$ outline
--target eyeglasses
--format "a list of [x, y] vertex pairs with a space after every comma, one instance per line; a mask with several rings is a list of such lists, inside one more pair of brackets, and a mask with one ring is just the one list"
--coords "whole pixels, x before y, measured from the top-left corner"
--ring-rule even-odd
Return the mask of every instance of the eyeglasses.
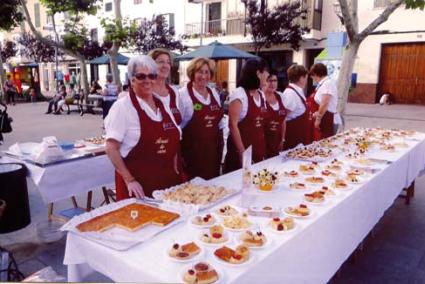
[[137, 73], [133, 75], [135, 76], [134, 77], [138, 80], [146, 80], [144, 79], [149, 78], [151, 80], [156, 80], [157, 78], [157, 74], [149, 73], [151, 74]]

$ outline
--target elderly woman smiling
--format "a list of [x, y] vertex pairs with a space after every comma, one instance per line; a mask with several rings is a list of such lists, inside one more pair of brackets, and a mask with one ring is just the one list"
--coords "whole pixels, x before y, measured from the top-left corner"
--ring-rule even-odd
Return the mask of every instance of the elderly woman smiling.
[[153, 95], [153, 88], [157, 75], [157, 63], [149, 56], [142, 55], [130, 59], [128, 63], [128, 74], [131, 84], [128, 95], [118, 100], [112, 107], [105, 121], [106, 137], [106, 151], [116, 170], [116, 183], [117, 199], [121, 200], [133, 196], [140, 199], [145, 196], [151, 196], [154, 190], [167, 188], [180, 183], [177, 154], [180, 146], [180, 131], [169, 108]]

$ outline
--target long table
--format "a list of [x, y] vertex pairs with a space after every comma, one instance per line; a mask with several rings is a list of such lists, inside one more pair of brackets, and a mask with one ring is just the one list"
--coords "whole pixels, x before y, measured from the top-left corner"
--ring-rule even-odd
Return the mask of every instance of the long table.
[[[253, 261], [248, 265], [235, 268], [218, 263], [213, 257], [213, 249], [205, 247], [205, 253], [202, 258], [224, 273], [223, 283], [326, 283], [379, 221], [403, 189], [409, 186], [425, 169], [425, 134], [420, 134], [417, 141], [410, 142], [408, 148], [392, 153], [381, 153], [375, 157], [393, 161], [381, 170], [372, 176], [368, 182], [360, 185], [354, 185], [352, 190], [340, 194], [333, 201], [323, 206], [310, 206], [315, 214], [308, 219], [296, 220], [298, 229], [289, 234], [280, 235], [269, 232], [267, 236], [272, 239], [272, 243], [264, 249], [252, 251]], [[95, 270], [118, 282], [151, 282], [172, 283], [181, 282], [181, 272], [188, 264], [177, 263], [170, 260], [164, 251], [176, 240], [184, 235], [195, 240], [200, 232], [188, 224], [184, 223], [174, 227], [145, 243], [140, 244], [126, 251], [117, 251], [86, 239], [70, 231], [67, 236], [64, 264], [68, 266], [68, 281], [81, 281], [87, 275]], [[279, 156], [254, 165], [256, 169], [266, 168], [297, 169], [301, 162], [290, 160], [283, 163]], [[212, 184], [223, 185], [233, 188], [241, 185], [241, 172], [237, 171], [211, 180]], [[276, 202], [282, 207], [299, 203], [302, 197], [301, 193], [287, 190]], [[240, 206], [241, 194], [223, 202], [230, 205]], [[231, 245], [237, 245], [236, 238]]]

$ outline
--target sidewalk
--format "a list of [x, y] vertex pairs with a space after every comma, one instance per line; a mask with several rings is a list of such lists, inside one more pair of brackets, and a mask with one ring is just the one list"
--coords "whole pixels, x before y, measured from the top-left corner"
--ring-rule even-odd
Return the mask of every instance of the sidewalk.
[[[353, 264], [349, 263], [344, 264], [340, 275], [330, 281], [336, 283], [387, 283], [391, 282], [404, 283], [425, 283], [425, 215], [425, 177], [416, 179], [416, 195], [409, 206], [404, 205], [404, 200], [397, 199], [394, 204], [386, 213], [374, 230], [374, 237], [367, 240], [363, 252], [359, 255], [357, 263]], [[68, 115], [64, 114], [57, 116], [44, 114], [47, 107], [47, 103], [19, 104], [8, 109], [14, 120], [13, 124], [14, 132], [5, 135], [5, 144], [0, 147], [0, 151], [17, 142], [39, 141], [45, 136], [55, 135], [60, 141], [67, 141], [100, 135], [101, 131], [102, 119], [100, 115], [85, 114], [82, 118], [76, 111]], [[18, 262], [19, 267], [26, 276], [48, 265], [52, 266], [55, 271], [66, 277], [66, 267], [62, 264], [66, 240], [65, 237], [54, 243], [46, 244], [37, 239], [36, 224], [47, 220], [47, 206], [43, 203], [39, 194], [32, 181], [28, 179], [28, 186], [31, 210], [32, 224], [25, 229], [9, 234], [0, 235], [0, 244], [13, 251]], [[425, 132], [425, 107], [396, 105], [387, 106], [356, 104], [349, 104], [347, 109], [346, 122], [346, 127], [350, 128], [359, 126], [370, 127], [380, 126], [390, 128], [397, 127]], [[111, 280], [99, 274], [93, 274], [85, 281], [107, 282]], [[55, 210], [59, 211], [71, 207], [70, 201], [65, 200], [55, 204]], [[98, 206], [102, 200], [100, 192], [94, 192], [93, 205]], [[78, 200], [82, 205], [85, 200], [85, 196], [79, 196]]]

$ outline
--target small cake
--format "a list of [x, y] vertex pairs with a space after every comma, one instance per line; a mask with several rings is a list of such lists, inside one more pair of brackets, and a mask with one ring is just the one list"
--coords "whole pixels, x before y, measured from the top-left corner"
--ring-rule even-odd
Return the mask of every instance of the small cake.
[[240, 237], [240, 239], [244, 245], [248, 246], [249, 247], [261, 247], [265, 244], [266, 240], [266, 236], [260, 231], [254, 232], [248, 230], [248, 231], [243, 232]]
[[312, 164], [307, 165], [301, 164], [299, 167], [299, 169], [302, 173], [307, 174], [314, 174], [315, 172], [315, 166]]
[[286, 177], [292, 177], [292, 178], [300, 176], [299, 175], [299, 173], [297, 171], [293, 170], [289, 171], [291, 172], [286, 172], [285, 170], [284, 175]]
[[290, 188], [295, 189], [306, 189], [306, 185], [304, 183], [294, 182], [296, 183], [291, 183], [290, 186]]
[[207, 214], [204, 216], [196, 216], [192, 219], [192, 223], [195, 225], [202, 226], [207, 226], [212, 225], [215, 223], [215, 219], [211, 214]]
[[193, 242], [192, 242], [182, 245], [181, 245], [177, 243], [173, 244], [173, 245], [169, 252], [169, 256], [180, 260], [184, 260], [192, 258], [198, 254], [200, 253], [200, 248]]
[[322, 175], [327, 177], [329, 176], [333, 176], [337, 175], [333, 172], [327, 169], [323, 170], [321, 173]]
[[308, 193], [304, 194], [304, 199], [309, 202], [314, 203], [323, 203], [325, 201], [324, 192], [320, 191], [314, 191], [316, 192]]
[[212, 226], [209, 230], [209, 232], [204, 233], [200, 236], [200, 240], [204, 242], [204, 243], [217, 244], [225, 242], [228, 240], [226, 236], [224, 234], [224, 230], [222, 226], [218, 225], [214, 226]]
[[285, 212], [290, 215], [301, 217], [305, 217], [310, 215], [310, 209], [304, 204], [300, 204], [299, 206], [295, 207], [288, 207], [284, 209]]
[[247, 246], [243, 245], [238, 245], [235, 250], [232, 249], [228, 247], [224, 246], [216, 250], [215, 249], [214, 255], [220, 259], [226, 262], [233, 264], [240, 264], [245, 262], [249, 260], [250, 254], [249, 248]]
[[222, 216], [228, 216], [235, 215], [239, 213], [237, 210], [232, 207], [228, 205], [226, 205], [216, 210], [216, 213]]
[[202, 262], [196, 264], [185, 272], [183, 278], [184, 282], [188, 284], [210, 284], [216, 282], [219, 278], [217, 271], [211, 266], [209, 264]]
[[293, 229], [295, 225], [293, 218], [289, 217], [283, 218], [275, 217], [277, 218], [273, 218], [269, 223], [270, 227], [277, 231], [287, 231]]
[[336, 179], [334, 183], [335, 188], [339, 189], [343, 189], [348, 187], [348, 186], [345, 180], [341, 179]]
[[310, 177], [305, 178], [305, 181], [311, 183], [317, 184], [322, 183], [325, 181], [323, 177], [319, 177], [314, 176]]
[[326, 196], [334, 196], [337, 194], [334, 191], [327, 186], [322, 186], [321, 190], [324, 194]]

